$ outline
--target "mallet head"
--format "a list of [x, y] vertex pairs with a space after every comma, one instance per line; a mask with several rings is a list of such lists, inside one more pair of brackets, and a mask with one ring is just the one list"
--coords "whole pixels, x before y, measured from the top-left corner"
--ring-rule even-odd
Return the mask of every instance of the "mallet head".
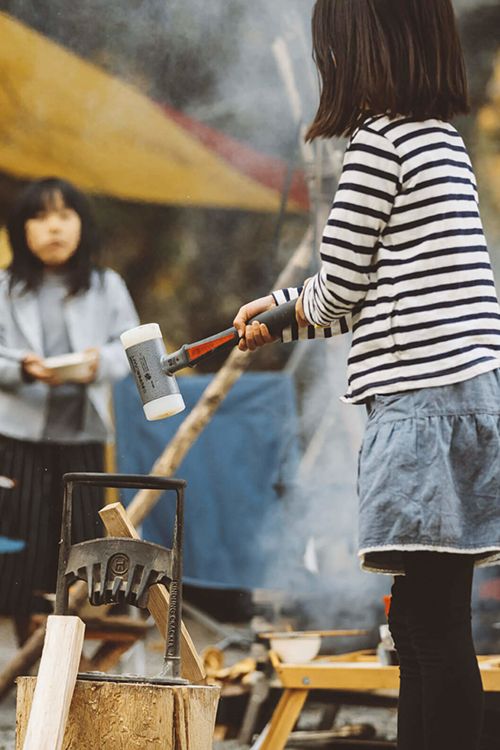
[[160, 327], [156, 324], [147, 324], [125, 331], [121, 336], [121, 341], [127, 355], [130, 367], [143, 404], [144, 414], [149, 421], [157, 420], [172, 416], [184, 410], [185, 404], [174, 377], [165, 373], [162, 367], [162, 358], [166, 357], [166, 352], [161, 333]]

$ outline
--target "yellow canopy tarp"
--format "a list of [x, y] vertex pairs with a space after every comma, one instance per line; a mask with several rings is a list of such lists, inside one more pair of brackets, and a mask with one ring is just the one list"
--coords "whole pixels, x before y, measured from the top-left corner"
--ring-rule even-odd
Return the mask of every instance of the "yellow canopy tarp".
[[[22, 178], [33, 178], [55, 175], [71, 180], [86, 191], [111, 195], [125, 200], [270, 212], [279, 209], [280, 199], [279, 192], [244, 174], [205, 146], [166, 114], [164, 110], [130, 85], [106, 73], [4, 13], [0, 13], [0, 171]], [[292, 199], [288, 206], [291, 211], [305, 209]]]

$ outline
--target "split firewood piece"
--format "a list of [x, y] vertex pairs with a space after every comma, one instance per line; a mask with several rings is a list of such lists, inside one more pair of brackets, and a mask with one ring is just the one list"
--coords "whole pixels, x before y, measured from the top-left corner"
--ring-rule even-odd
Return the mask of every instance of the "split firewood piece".
[[[199, 684], [204, 682], [206, 676], [202, 661], [185, 625], [181, 622], [181, 668], [182, 676], [191, 682]], [[114, 503], [104, 507], [99, 513], [108, 533], [114, 537], [125, 537], [139, 539], [139, 535], [130, 521], [125, 509], [121, 503]], [[161, 635], [166, 639], [169, 598], [169, 593], [165, 586], [157, 584], [149, 588], [149, 597], [148, 608], [154, 620]]]
[[23, 750], [61, 750], [71, 702], [76, 682], [83, 645], [85, 626], [82, 620], [75, 616], [57, 616], [53, 615], [48, 617], [44, 646], [33, 699]]

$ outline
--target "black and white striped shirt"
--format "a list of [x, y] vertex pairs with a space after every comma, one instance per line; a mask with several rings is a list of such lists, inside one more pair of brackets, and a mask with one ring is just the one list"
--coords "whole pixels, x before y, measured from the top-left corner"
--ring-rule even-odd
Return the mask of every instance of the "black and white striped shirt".
[[[471, 164], [462, 139], [451, 124], [436, 120], [389, 119], [384, 116], [367, 120], [353, 136], [346, 151], [341, 178], [321, 244], [321, 269], [305, 288], [303, 309], [310, 324], [326, 328], [320, 333], [316, 327], [284, 332], [283, 340], [333, 335], [353, 331], [348, 367], [348, 390], [343, 400], [360, 403], [370, 396], [459, 382], [500, 367], [500, 310], [478, 206], [477, 188]], [[273, 293], [278, 304], [298, 294], [298, 290], [283, 290]]]

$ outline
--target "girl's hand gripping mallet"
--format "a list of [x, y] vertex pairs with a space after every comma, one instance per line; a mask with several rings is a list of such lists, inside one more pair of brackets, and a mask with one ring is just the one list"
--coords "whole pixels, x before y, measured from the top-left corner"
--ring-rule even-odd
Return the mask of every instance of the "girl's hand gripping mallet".
[[[240, 342], [240, 335], [234, 326], [208, 338], [189, 344], [185, 344], [177, 351], [169, 355], [166, 351], [159, 326], [155, 324], [147, 324], [126, 331], [120, 337], [127, 355], [132, 374], [142, 400], [145, 415], [148, 420], [156, 420], [175, 415], [184, 409], [185, 405], [173, 374], [186, 367], [192, 367], [217, 351], [232, 348]], [[256, 318], [260, 323], [266, 325], [271, 336], [277, 336], [295, 320], [295, 300], [258, 314]]]

